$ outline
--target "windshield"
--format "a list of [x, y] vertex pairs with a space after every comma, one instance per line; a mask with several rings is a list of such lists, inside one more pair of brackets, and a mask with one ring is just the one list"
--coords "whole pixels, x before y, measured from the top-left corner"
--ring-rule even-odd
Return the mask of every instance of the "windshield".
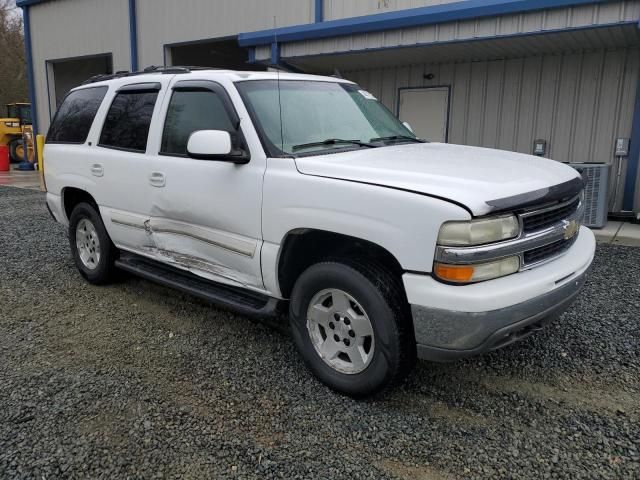
[[7, 114], [8, 118], [19, 118], [17, 107], [18, 106], [12, 105], [7, 105]]
[[382, 146], [390, 142], [415, 141], [415, 135], [398, 120], [393, 114], [372, 95], [355, 85], [334, 82], [261, 80], [240, 82], [236, 84], [256, 124], [271, 155], [293, 154], [297, 155], [314, 154], [337, 149], [355, 149]]

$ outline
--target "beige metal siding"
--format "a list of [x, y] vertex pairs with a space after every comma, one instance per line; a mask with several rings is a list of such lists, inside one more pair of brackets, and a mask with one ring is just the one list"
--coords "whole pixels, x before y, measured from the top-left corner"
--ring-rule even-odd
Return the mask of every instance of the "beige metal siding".
[[331, 20], [358, 16], [374, 14], [419, 7], [430, 6], [457, 2], [461, 0], [325, 0], [324, 11], [325, 20]]
[[47, 89], [46, 61], [64, 58], [107, 53], [113, 53], [113, 70], [130, 70], [129, 16], [128, 11], [128, 0], [57, 0], [30, 7], [33, 65], [34, 71], [38, 117], [38, 125], [41, 132], [45, 132], [49, 124], [49, 103]]
[[636, 22], [640, 16], [640, 0], [624, 0], [601, 4], [593, 4], [561, 9], [547, 10], [469, 20], [397, 30], [387, 31], [289, 43], [282, 46], [282, 57], [294, 57], [371, 49], [388, 48], [400, 46], [422, 45], [455, 42], [511, 35], [542, 33], [552, 30], [610, 25], [614, 25], [626, 22]]
[[137, 14], [138, 18], [139, 55], [140, 66], [159, 65], [164, 63], [164, 52], [163, 45], [167, 44], [232, 36], [239, 33], [292, 25], [314, 22], [314, 0], [179, 0], [138, 0]]
[[[624, 48], [619, 49], [540, 56], [503, 60], [452, 64], [416, 65], [348, 72], [343, 72], [344, 76], [364, 86], [396, 113], [399, 88], [451, 85], [451, 105], [449, 135], [449, 142], [531, 153], [534, 140], [540, 138], [548, 141], [548, 157], [561, 161], [613, 163], [615, 168], [614, 143], [617, 137], [630, 137], [634, 104], [640, 69], [640, 48]], [[427, 81], [424, 76], [430, 73], [435, 77]], [[620, 207], [621, 191], [616, 204]]]

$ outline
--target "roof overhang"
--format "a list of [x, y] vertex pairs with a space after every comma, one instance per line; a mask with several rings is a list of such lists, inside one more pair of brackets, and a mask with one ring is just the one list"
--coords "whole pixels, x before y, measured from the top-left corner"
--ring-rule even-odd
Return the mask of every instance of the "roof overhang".
[[238, 37], [240, 46], [253, 47], [279, 42], [291, 42], [320, 39], [332, 37], [414, 27], [493, 16], [591, 4], [605, 3], [609, 0], [465, 0], [457, 2], [432, 6], [408, 9], [391, 12], [328, 21], [245, 33], [241, 33]]
[[320, 73], [330, 73], [336, 71], [350, 71], [397, 66], [434, 64], [508, 59], [547, 54], [554, 54], [640, 46], [640, 31], [635, 23], [619, 25], [549, 32], [527, 35], [522, 35], [435, 44], [364, 50], [349, 52], [286, 57], [286, 61], [305, 71]]

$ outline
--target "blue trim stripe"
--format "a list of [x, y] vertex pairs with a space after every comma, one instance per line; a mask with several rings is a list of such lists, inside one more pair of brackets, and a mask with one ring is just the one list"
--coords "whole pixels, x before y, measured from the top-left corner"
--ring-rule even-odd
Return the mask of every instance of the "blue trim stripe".
[[137, 26], [137, 11], [136, 0], [129, 0], [129, 16], [130, 38], [131, 71], [138, 71], [138, 49]]
[[315, 23], [319, 23], [324, 21], [324, 0], [315, 0]]
[[589, 4], [604, 3], [609, 0], [466, 0], [447, 4], [401, 10], [397, 11], [321, 22], [245, 33], [241, 33], [238, 38], [240, 46], [247, 46], [267, 45], [275, 41], [286, 42], [333, 37], [337, 36], [413, 27], [483, 17]]
[[23, 11], [24, 36], [25, 42], [25, 58], [27, 66], [27, 71], [29, 94], [31, 106], [32, 125], [34, 133], [35, 134], [39, 133], [36, 97], [35, 80], [33, 64], [31, 35], [30, 14], [28, 6], [22, 7]]
[[52, 0], [16, 0], [16, 6], [19, 7], [26, 7], [28, 6], [46, 2]]
[[638, 174], [638, 169], [640, 161], [640, 80], [637, 87], [630, 145], [624, 191], [623, 204], [623, 210], [628, 211], [633, 211], [634, 207], [634, 199], [636, 191], [636, 186]]

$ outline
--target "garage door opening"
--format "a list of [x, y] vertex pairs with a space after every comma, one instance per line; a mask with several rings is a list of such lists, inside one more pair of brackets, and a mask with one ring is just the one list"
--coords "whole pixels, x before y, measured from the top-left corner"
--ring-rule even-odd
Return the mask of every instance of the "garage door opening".
[[112, 54], [106, 54], [95, 56], [61, 60], [47, 61], [47, 70], [49, 97], [51, 113], [55, 112], [69, 90], [78, 86], [90, 77], [101, 74], [109, 74], [113, 73]]
[[238, 70], [264, 70], [263, 66], [248, 63], [248, 53], [247, 49], [239, 47], [237, 39], [234, 37], [229, 39], [183, 44], [167, 47], [166, 54], [167, 52], [166, 64], [174, 66], [189, 66], [208, 67]]

